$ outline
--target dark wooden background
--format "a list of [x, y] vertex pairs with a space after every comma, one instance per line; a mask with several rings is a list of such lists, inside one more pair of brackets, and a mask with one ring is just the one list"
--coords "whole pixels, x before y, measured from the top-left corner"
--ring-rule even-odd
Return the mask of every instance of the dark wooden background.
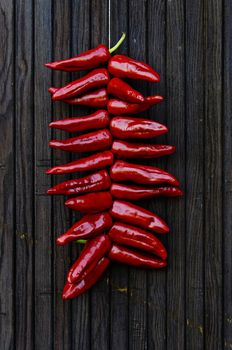
[[[39, 349], [117, 350], [132, 349], [166, 350], [189, 349], [197, 350], [232, 349], [232, 266], [231, 251], [232, 207], [231, 203], [232, 187], [231, 91], [232, 69], [232, 0], [110, 0], [110, 22], [109, 19], [109, 2], [105, 0], [1, 0], [0, 7], [0, 229], [0, 350], [26, 350]], [[71, 302], [62, 302], [61, 294], [67, 270], [79, 251], [75, 245], [63, 248], [54, 246], [55, 237], [66, 230], [75, 219], [64, 207], [64, 198], [51, 198], [45, 195], [47, 188], [66, 177], [47, 177], [43, 172], [50, 166], [68, 161], [71, 156], [60, 152], [51, 152], [47, 145], [51, 137], [67, 137], [65, 133], [47, 130], [48, 121], [66, 116], [88, 113], [86, 109], [70, 108], [61, 103], [52, 104], [46, 89], [53, 84], [59, 86], [71, 79], [68, 73], [53, 72], [42, 67], [43, 63], [79, 53], [100, 43], [108, 43], [109, 29], [111, 34], [111, 44], [115, 43], [123, 31], [127, 31], [127, 39], [119, 51], [148, 62], [161, 73], [161, 84], [134, 84], [144, 92], [164, 94], [166, 102], [148, 112], [151, 117], [170, 126], [170, 134], [158, 140], [177, 145], [177, 154], [152, 162], [172, 172], [180, 179], [186, 196], [182, 199], [156, 200], [142, 203], [165, 218], [171, 227], [171, 232], [165, 240], [169, 253], [169, 268], [165, 271], [146, 271], [113, 264], [105, 277], [87, 294]]]

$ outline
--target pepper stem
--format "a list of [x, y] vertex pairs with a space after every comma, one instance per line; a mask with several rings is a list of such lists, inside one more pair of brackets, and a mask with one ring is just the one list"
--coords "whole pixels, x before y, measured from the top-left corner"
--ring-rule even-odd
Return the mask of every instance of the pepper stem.
[[88, 240], [80, 239], [76, 241], [78, 244], [85, 244], [87, 241]]
[[126, 34], [127, 33], [123, 32], [121, 37], [117, 43], [113, 47], [109, 49], [109, 52], [112, 53], [117, 50], [120, 45], [121, 45], [124, 40], [126, 36]]

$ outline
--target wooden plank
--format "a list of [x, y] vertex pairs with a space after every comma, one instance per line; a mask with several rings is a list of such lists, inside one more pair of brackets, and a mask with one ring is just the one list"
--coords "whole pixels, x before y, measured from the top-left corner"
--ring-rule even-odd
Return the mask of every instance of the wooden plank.
[[34, 75], [33, 54], [33, 7], [31, 1], [22, 1], [18, 0], [16, 4], [15, 10], [17, 14], [16, 19], [16, 32], [15, 73], [17, 78], [15, 83], [16, 133], [16, 204], [16, 268], [15, 301], [16, 309], [15, 321], [16, 328], [15, 333], [16, 349], [30, 349], [34, 348], [34, 331], [33, 327], [34, 317], [34, 282], [34, 275], [33, 271], [34, 267], [34, 229], [33, 225], [34, 211], [32, 204], [34, 201], [34, 144], [33, 135], [34, 131], [33, 108], [33, 79]]
[[[128, 331], [128, 268], [126, 265], [112, 264], [110, 279], [110, 286], [111, 290], [110, 301], [111, 316], [110, 323], [110, 348], [113, 350], [124, 349], [128, 349], [128, 340], [129, 336]], [[128, 5], [127, 0], [115, 1], [117, 0], [111, 0], [110, 13], [110, 43], [112, 47], [121, 36], [123, 30], [126, 32], [127, 36], [122, 45], [117, 51], [117, 53], [127, 54], [129, 40], [128, 33], [128, 16], [127, 9]]]
[[222, 1], [218, 0], [214, 0], [210, 2], [204, 1], [205, 31], [205, 121], [204, 127], [205, 131], [205, 167], [204, 171], [205, 199], [205, 284], [205, 349], [221, 349], [222, 345], [222, 254], [222, 153], [222, 144], [221, 131], [222, 122], [221, 118], [222, 88], [222, 62], [221, 58], [222, 48], [222, 29], [221, 25], [222, 21]]
[[[70, 349], [72, 340], [71, 335], [72, 330], [71, 319], [71, 304], [66, 301], [64, 302], [61, 297], [63, 288], [66, 281], [66, 276], [70, 262], [70, 246], [60, 247], [55, 244], [56, 237], [65, 232], [71, 226], [69, 211], [64, 207], [65, 196], [55, 196], [53, 199], [53, 224], [54, 266], [54, 343], [55, 349]], [[53, 47], [52, 58], [56, 60], [70, 57], [71, 28], [70, 24], [71, 20], [71, 7], [69, 1], [57, 0], [53, 3]], [[55, 102], [53, 105], [53, 120], [55, 120], [69, 117], [70, 108], [64, 103]], [[70, 79], [70, 74], [65, 72], [55, 71], [53, 75], [53, 85], [57, 86], [61, 86], [67, 83]], [[62, 164], [69, 162], [70, 157], [68, 153], [57, 150], [52, 151], [52, 162]], [[64, 139], [70, 136], [66, 132], [52, 129], [51, 136], [52, 139]], [[68, 175], [57, 175], [53, 177], [53, 185], [69, 179]]]
[[202, 83], [202, 77], [204, 74], [204, 50], [203, 13], [203, 5], [202, 1], [187, 1], [186, 8], [186, 109], [186, 144], [187, 148], [186, 157], [186, 191], [185, 195], [186, 207], [186, 232], [183, 232], [183, 236], [186, 235], [186, 296], [185, 300], [186, 304], [186, 347], [189, 349], [204, 349], [204, 283], [203, 278], [204, 230], [204, 220], [203, 216], [204, 200], [204, 186], [203, 182], [204, 164], [204, 131], [203, 127], [204, 113], [204, 100], [199, 96], [204, 96], [204, 87]]
[[[129, 273], [129, 349], [147, 349], [147, 275], [146, 270], [140, 269], [130, 268]], [[128, 51], [129, 55], [134, 58], [142, 61], [146, 60], [146, 19], [146, 6], [147, 2], [144, 0], [133, 2], [129, 0], [129, 4], [128, 21], [129, 19]], [[145, 93], [147, 84], [143, 82], [137, 84], [133, 80], [132, 85]], [[142, 205], [145, 207], [145, 201], [143, 201]], [[138, 17], [140, 24], [138, 27]]]
[[15, 349], [14, 328], [14, 304], [13, 300], [14, 294], [14, 239], [15, 221], [14, 217], [15, 203], [15, 197], [14, 193], [15, 189], [14, 180], [14, 61], [13, 57], [14, 53], [13, 48], [14, 42], [14, 12], [13, 1], [2, 0], [0, 6], [0, 36], [1, 44], [0, 67], [1, 82], [0, 87], [0, 135], [1, 139], [0, 158], [0, 227], [0, 242], [1, 246], [0, 261], [0, 331], [1, 347], [4, 349]]
[[[166, 55], [167, 87], [167, 98], [168, 126], [170, 127], [168, 140], [172, 144], [176, 145], [178, 152], [172, 158], [172, 162], [167, 162], [167, 169], [177, 177], [180, 181], [182, 189], [185, 189], [185, 60], [185, 54], [184, 27], [185, 23], [184, 12], [184, 0], [167, 1], [167, 17], [166, 38], [167, 44]], [[171, 231], [168, 238], [169, 258], [169, 265], [167, 279], [167, 347], [169, 350], [174, 349], [185, 349], [185, 304], [184, 300], [185, 296], [185, 199], [174, 200], [170, 199], [167, 203], [168, 223], [170, 226]]]
[[43, 63], [51, 61], [52, 41], [52, 14], [51, 1], [43, 0], [35, 3], [34, 32], [35, 30], [34, 41], [34, 71], [35, 77], [34, 102], [35, 130], [34, 128], [35, 156], [35, 190], [36, 194], [40, 194], [35, 197], [35, 266], [34, 270], [35, 278], [35, 320], [34, 324], [35, 340], [35, 349], [50, 349], [53, 345], [53, 271], [52, 229], [51, 199], [45, 195], [47, 190], [51, 185], [51, 177], [45, 174], [46, 169], [51, 166], [51, 153], [48, 147], [48, 142], [50, 139], [50, 132], [48, 128], [48, 123], [51, 119], [51, 101], [47, 89], [51, 84], [51, 72], [47, 69], [43, 68]]
[[[110, 294], [109, 283], [109, 270], [105, 275], [103, 279], [94, 286], [91, 291], [91, 350], [95, 350], [102, 349], [102, 350], [109, 349], [109, 345], [110, 339], [109, 340], [110, 318], [110, 309], [109, 307], [110, 303], [109, 298]], [[91, 25], [90, 29], [91, 39], [91, 46], [94, 47], [101, 43], [108, 45], [108, 0], [91, 0]]]
[[[166, 59], [165, 55], [166, 47], [166, 32], [165, 28], [166, 10], [165, 1], [149, 1], [147, 5], [147, 26], [146, 30], [147, 36], [147, 62], [159, 72], [161, 79], [160, 84], [149, 84], [147, 93], [148, 95], [159, 94], [166, 98]], [[148, 271], [148, 289], [147, 293], [148, 297], [148, 322], [147, 326], [148, 330], [148, 349], [166, 349], [166, 270], [162, 270]], [[166, 103], [165, 102], [156, 106], [146, 113], [150, 118], [166, 125], [167, 121]], [[156, 198], [148, 201], [148, 209], [165, 219], [166, 219], [166, 199], [160, 199]], [[149, 164], [158, 167], [165, 170], [167, 162], [172, 162], [172, 156], [169, 156], [149, 161]], [[169, 136], [165, 135], [155, 139], [154, 143], [169, 144]], [[157, 235], [159, 239], [163, 240], [166, 247], [167, 245], [167, 237], [161, 237]]]
[[224, 261], [223, 262], [223, 273], [224, 281], [223, 285], [224, 289], [223, 291], [224, 295], [223, 303], [224, 307], [224, 322], [223, 326], [224, 344], [224, 349], [232, 348], [232, 287], [231, 283], [232, 269], [231, 253], [232, 249], [232, 238], [231, 234], [232, 224], [232, 209], [231, 205], [232, 201], [232, 170], [231, 166], [232, 160], [232, 126], [231, 122], [232, 104], [231, 105], [232, 97], [232, 88], [231, 84], [232, 74], [232, 63], [231, 59], [232, 51], [232, 38], [231, 34], [232, 30], [231, 16], [232, 12], [232, 2], [226, 0], [224, 3], [224, 31], [223, 35], [224, 49], [223, 56], [224, 71], [223, 90], [224, 98], [223, 103], [224, 107], [223, 134], [223, 179], [223, 246], [222, 244]]
[[[88, 0], [84, 1], [76, 0], [72, 1], [71, 10], [72, 23], [71, 42], [71, 54], [73, 56], [91, 48], [90, 37], [90, 1]], [[90, 311], [90, 302], [89, 293], [85, 293], [85, 294], [75, 299], [71, 302], [72, 314], [72, 349], [89, 349], [91, 340], [90, 325], [91, 316]], [[78, 116], [88, 114], [88, 110], [86, 107], [82, 107], [75, 106], [72, 110], [72, 116]], [[72, 261], [76, 260], [82, 248], [73, 242], [72, 249]], [[72, 212], [72, 218], [73, 222], [79, 219], [82, 215]], [[71, 74], [73, 80], [85, 73], [83, 72]], [[71, 159], [76, 159], [81, 157], [81, 154], [73, 154]], [[84, 174], [73, 174], [73, 178], [82, 176]]]

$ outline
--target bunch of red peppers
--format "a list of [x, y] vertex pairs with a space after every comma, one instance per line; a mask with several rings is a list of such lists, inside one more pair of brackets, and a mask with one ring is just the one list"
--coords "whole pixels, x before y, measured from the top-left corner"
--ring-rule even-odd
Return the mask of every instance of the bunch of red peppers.
[[83, 132], [77, 136], [63, 140], [51, 140], [49, 147], [70, 152], [91, 152], [89, 156], [49, 169], [46, 174], [61, 174], [87, 172], [85, 176], [63, 182], [48, 190], [49, 195], [70, 195], [64, 205], [83, 214], [83, 217], [66, 232], [56, 239], [59, 246], [75, 241], [85, 244], [80, 255], [69, 270], [63, 293], [63, 299], [73, 298], [83, 293], [97, 282], [112, 261], [123, 263], [133, 266], [153, 269], [162, 268], [167, 265], [167, 252], [163, 244], [155, 235], [170, 232], [167, 223], [157, 215], [131, 202], [141, 199], [159, 197], [175, 197], [183, 195], [178, 180], [171, 174], [159, 168], [133, 163], [137, 159], [143, 160], [173, 154], [176, 146], [149, 143], [144, 141], [168, 132], [167, 127], [157, 122], [136, 116], [141, 112], [162, 101], [163, 97], [158, 95], [146, 97], [122, 79], [133, 79], [159, 83], [160, 77], [149, 65], [123, 55], [111, 56], [124, 39], [124, 35], [111, 50], [104, 45], [100, 45], [75, 57], [46, 64], [48, 68], [70, 72], [94, 69], [82, 77], [62, 87], [53, 87], [49, 88], [53, 101], [61, 101], [74, 105], [83, 105], [98, 109], [90, 115], [68, 118], [51, 122], [48, 126], [72, 133]]

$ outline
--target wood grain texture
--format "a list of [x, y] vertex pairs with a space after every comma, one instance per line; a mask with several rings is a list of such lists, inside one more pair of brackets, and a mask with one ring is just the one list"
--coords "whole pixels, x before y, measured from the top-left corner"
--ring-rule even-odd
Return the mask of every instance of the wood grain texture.
[[[166, 43], [166, 50], [167, 90], [167, 123], [170, 129], [168, 136], [169, 142], [177, 146], [177, 152], [173, 155], [172, 160], [167, 162], [167, 169], [179, 179], [182, 188], [185, 189], [185, 159], [186, 141], [185, 126], [186, 122], [185, 117], [185, 50], [185, 37], [184, 33], [185, 27], [185, 2], [181, 0], [167, 2]], [[174, 349], [185, 350], [185, 325], [186, 321], [185, 316], [185, 273], [186, 235], [184, 234], [186, 230], [185, 223], [185, 201], [180, 198], [177, 201], [167, 200], [167, 220], [171, 230], [168, 238], [169, 266], [167, 276], [167, 345], [168, 350]]]
[[196, 2], [187, 1], [186, 6], [186, 24], [185, 28], [186, 42], [186, 134], [187, 141], [186, 146], [186, 230], [186, 347], [190, 349], [204, 349], [204, 302], [203, 298], [204, 294], [203, 266], [204, 250], [203, 230], [204, 226], [203, 210], [204, 206], [204, 184], [203, 180], [204, 168], [204, 100], [199, 97], [204, 95], [204, 87], [202, 83], [202, 76], [204, 76], [204, 64], [203, 9], [203, 5], [202, 1]]
[[[55, 349], [102, 350], [141, 350], [230, 349], [232, 345], [232, 286], [231, 282], [232, 264], [231, 254], [232, 244], [231, 231], [232, 197], [231, 143], [232, 137], [231, 112], [232, 44], [231, 25], [232, 5], [230, 0], [195, 1], [185, 0], [120, 0], [74, 0], [8, 1], [2, 0], [0, 6], [0, 37], [1, 41], [0, 62], [0, 138], [2, 142], [0, 150], [0, 348], [4, 350], [51, 350]], [[185, 194], [184, 198], [141, 200], [138, 204], [152, 210], [165, 219], [171, 228], [170, 234], [161, 238], [169, 251], [169, 268], [163, 271], [144, 271], [113, 263], [103, 279], [86, 294], [70, 302], [62, 302], [61, 295], [68, 268], [83, 248], [74, 243], [66, 247], [56, 247], [55, 238], [81, 216], [64, 208], [64, 197], [48, 197], [45, 192], [52, 185], [64, 180], [67, 176], [48, 176], [43, 173], [51, 166], [79, 158], [80, 154], [71, 154], [47, 148], [50, 138], [62, 139], [70, 136], [65, 132], [47, 129], [51, 120], [88, 114], [90, 110], [84, 107], [70, 107], [60, 102], [52, 103], [46, 88], [52, 85], [60, 86], [84, 74], [53, 72], [43, 67], [44, 62], [75, 55], [100, 43], [108, 44], [109, 28], [112, 47], [124, 30], [128, 35], [119, 52], [150, 63], [161, 74], [161, 82], [156, 84], [127, 80], [145, 94], [162, 94], [166, 101], [141, 115], [168, 125], [169, 133], [154, 140], [154, 143], [176, 144], [176, 154], [160, 159], [149, 160], [149, 164], [166, 169], [178, 177]], [[70, 178], [79, 177], [83, 174], [71, 174]]]
[[204, 192], [205, 208], [204, 212], [205, 220], [205, 248], [204, 255], [205, 277], [205, 349], [222, 349], [222, 128], [222, 62], [221, 58], [222, 50], [222, 29], [221, 25], [222, 21], [222, 2], [218, 0], [210, 2], [205, 1], [204, 12], [205, 10], [205, 111], [205, 122], [204, 126], [205, 132], [204, 138], [205, 160], [204, 176], [205, 194]]
[[[164, 102], [155, 106], [144, 115], [148, 114], [150, 119], [157, 121], [167, 126], [166, 81], [166, 30], [165, 26], [166, 16], [166, 3], [162, 1], [151, 1], [147, 2], [147, 20], [146, 31], [147, 53], [146, 61], [160, 74], [160, 83], [148, 85], [147, 93], [150, 95], [160, 94], [165, 98]], [[167, 320], [166, 303], [166, 269], [159, 271], [148, 271], [147, 299], [148, 307], [148, 349], [166, 349], [166, 324]], [[167, 220], [166, 205], [166, 200], [162, 198], [156, 198], [153, 200], [148, 200], [148, 209], [154, 212], [165, 220]], [[155, 159], [149, 162], [149, 164], [162, 169], [167, 169], [167, 162], [172, 162], [172, 156], [168, 156]], [[168, 134], [157, 138], [152, 142], [157, 143], [171, 144]], [[168, 240], [168, 234], [164, 237], [158, 237], [167, 245]]]
[[35, 197], [35, 212], [34, 225], [35, 229], [34, 233], [35, 241], [34, 269], [35, 283], [35, 303], [34, 310], [35, 314], [34, 331], [35, 336], [34, 339], [36, 349], [48, 349], [52, 348], [54, 343], [53, 332], [53, 281], [54, 277], [53, 272], [53, 239], [52, 232], [53, 222], [51, 200], [48, 196], [43, 196], [51, 185], [51, 177], [45, 174], [46, 169], [52, 165], [51, 158], [51, 153], [48, 147], [48, 143], [51, 135], [48, 124], [51, 119], [52, 106], [51, 101], [48, 95], [47, 89], [51, 84], [51, 72], [43, 67], [43, 63], [51, 61], [52, 35], [52, 4], [50, 0], [35, 2], [34, 39], [34, 102], [34, 121], [35, 173], [35, 193], [42, 194]]
[[14, 305], [15, 280], [14, 267], [14, 240], [15, 220], [14, 216], [15, 212], [15, 169], [14, 164], [15, 160], [14, 155], [15, 148], [14, 141], [15, 130], [14, 115], [14, 12], [13, 1], [4, 1], [0, 2], [0, 36], [1, 44], [0, 67], [0, 77], [1, 81], [0, 88], [0, 135], [1, 139], [0, 156], [0, 250], [0, 332], [1, 348], [13, 350], [15, 346], [14, 330], [14, 318], [15, 314]]
[[15, 82], [15, 125], [16, 131], [15, 135], [16, 151], [15, 155], [16, 159], [16, 254], [16, 276], [15, 297], [16, 313], [15, 317], [16, 333], [16, 343], [15, 347], [18, 349], [32, 349], [34, 345], [34, 331], [33, 327], [34, 321], [34, 275], [33, 271], [34, 267], [34, 207], [33, 203], [34, 191], [34, 141], [32, 136], [34, 132], [33, 105], [33, 96], [34, 84], [33, 79], [34, 65], [33, 61], [34, 57], [33, 48], [33, 7], [31, 1], [17, 1], [15, 10], [17, 14], [16, 21], [15, 74], [17, 78]]
[[231, 280], [232, 272], [232, 261], [231, 257], [232, 247], [232, 238], [231, 234], [232, 228], [232, 166], [231, 168], [232, 160], [232, 121], [231, 117], [232, 111], [232, 88], [231, 84], [232, 74], [232, 38], [231, 34], [232, 30], [232, 24], [230, 19], [230, 15], [232, 12], [232, 5], [231, 1], [225, 1], [223, 10], [224, 20], [224, 25], [223, 40], [224, 44], [223, 51], [223, 60], [222, 65], [224, 65], [223, 78], [223, 115], [222, 128], [223, 132], [222, 137], [222, 141], [223, 183], [223, 201], [222, 206], [223, 212], [222, 216], [223, 222], [222, 221], [223, 233], [222, 247], [223, 261], [223, 304], [223, 347], [221, 348], [228, 349], [232, 346], [232, 286]]

